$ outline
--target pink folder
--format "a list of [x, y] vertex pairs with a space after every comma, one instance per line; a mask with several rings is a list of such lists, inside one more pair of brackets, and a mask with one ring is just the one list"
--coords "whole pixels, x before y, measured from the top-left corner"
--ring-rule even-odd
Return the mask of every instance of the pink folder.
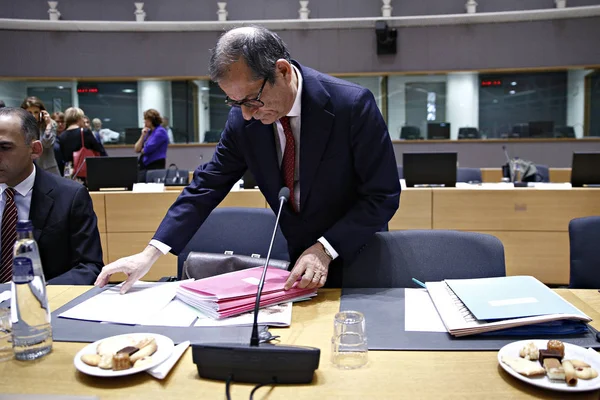
[[[256, 267], [202, 279], [192, 282], [182, 284], [181, 287], [197, 293], [199, 298], [204, 297], [205, 300], [213, 300], [219, 302], [240, 298], [250, 297], [255, 298], [259, 282], [263, 269], [262, 267]], [[268, 268], [262, 294], [263, 298], [269, 293], [278, 292], [284, 293], [287, 297], [292, 298], [299, 297], [299, 293], [305, 292], [305, 289], [300, 289], [295, 286], [287, 291], [283, 290], [284, 285], [290, 274], [289, 271], [276, 268]]]

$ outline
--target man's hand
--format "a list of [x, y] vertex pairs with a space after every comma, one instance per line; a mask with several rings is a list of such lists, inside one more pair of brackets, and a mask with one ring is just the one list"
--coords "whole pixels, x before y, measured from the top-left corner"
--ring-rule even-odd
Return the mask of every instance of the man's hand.
[[142, 252], [134, 255], [122, 258], [108, 265], [103, 268], [95, 283], [96, 286], [104, 287], [107, 284], [111, 275], [119, 272], [123, 272], [128, 276], [121, 288], [121, 294], [126, 293], [133, 285], [137, 281], [147, 273], [156, 261], [162, 254], [159, 250], [149, 244]]
[[323, 287], [327, 278], [328, 270], [331, 259], [324, 251], [321, 243], [316, 243], [303, 252], [297, 261], [289, 277], [284, 286], [284, 290], [289, 290], [302, 274], [302, 278], [298, 286], [300, 288], [306, 288], [310, 289]]

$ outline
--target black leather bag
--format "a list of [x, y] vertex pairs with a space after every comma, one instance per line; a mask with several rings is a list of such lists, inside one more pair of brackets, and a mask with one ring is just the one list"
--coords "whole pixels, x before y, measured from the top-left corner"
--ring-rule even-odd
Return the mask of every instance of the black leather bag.
[[146, 173], [146, 183], [163, 183], [167, 186], [185, 186], [189, 184], [189, 170], [182, 170], [177, 168], [176, 164], [170, 164], [167, 169], [157, 170], [148, 170]]
[[[236, 271], [254, 267], [263, 267], [267, 258], [261, 258], [243, 255], [225, 254], [221, 254], [198, 252], [190, 252], [186, 260], [183, 265], [183, 274], [182, 279], [200, 279]], [[287, 270], [290, 263], [282, 260], [270, 259], [269, 263], [269, 267]]]

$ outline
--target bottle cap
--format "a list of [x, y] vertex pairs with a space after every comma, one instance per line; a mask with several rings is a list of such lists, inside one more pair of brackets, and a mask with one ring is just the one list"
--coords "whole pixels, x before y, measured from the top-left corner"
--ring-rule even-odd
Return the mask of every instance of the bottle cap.
[[33, 230], [33, 226], [31, 220], [19, 220], [17, 223], [16, 230], [19, 231], [23, 232], [24, 231], [31, 231]]

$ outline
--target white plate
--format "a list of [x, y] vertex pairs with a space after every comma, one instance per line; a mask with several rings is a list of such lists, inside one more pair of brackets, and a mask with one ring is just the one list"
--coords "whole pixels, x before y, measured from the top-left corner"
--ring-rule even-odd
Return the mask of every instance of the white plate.
[[[519, 374], [510, 367], [501, 361], [502, 356], [506, 356], [519, 357], [519, 351], [528, 343], [532, 342], [540, 349], [546, 349], [548, 340], [537, 340], [533, 339], [514, 342], [506, 345], [498, 351], [498, 361], [500, 365], [507, 373], [524, 382], [540, 387], [553, 390], [569, 392], [580, 392], [600, 389], [600, 376], [591, 380], [586, 380], [578, 379], [576, 386], [569, 386], [564, 382], [550, 380], [546, 375], [542, 377], [529, 377]], [[574, 359], [584, 361], [600, 373], [600, 354], [579, 346], [563, 342], [565, 347], [565, 360]]]
[[96, 354], [96, 349], [98, 344], [107, 338], [97, 341], [88, 345], [78, 352], [74, 359], [74, 364], [77, 370], [86, 374], [101, 377], [113, 377], [129, 375], [144, 371], [160, 364], [170, 357], [173, 351], [174, 345], [173, 341], [169, 338], [163, 335], [147, 333], [133, 333], [115, 336], [112, 338], [127, 336], [136, 338], [151, 337], [155, 338], [157, 346], [157, 350], [152, 356], [152, 363], [144, 367], [132, 368], [125, 370], [116, 371], [110, 370], [105, 370], [98, 367], [90, 366], [81, 361], [81, 356], [85, 354]]

